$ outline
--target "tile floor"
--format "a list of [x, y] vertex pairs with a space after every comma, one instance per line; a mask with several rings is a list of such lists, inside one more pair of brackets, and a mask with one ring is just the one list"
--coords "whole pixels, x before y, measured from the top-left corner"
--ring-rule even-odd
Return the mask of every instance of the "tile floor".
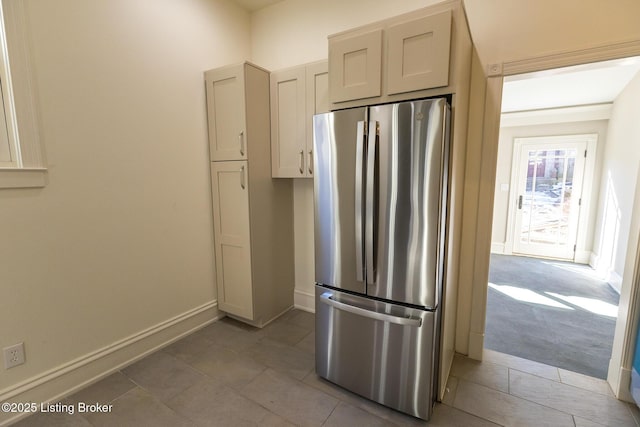
[[488, 350], [482, 363], [456, 355], [444, 402], [436, 406], [432, 419], [428, 424], [362, 398], [318, 378], [314, 372], [314, 316], [303, 311], [293, 310], [262, 330], [251, 328], [228, 318], [222, 319], [79, 392], [62, 401], [67, 404], [102, 402], [113, 405], [110, 414], [37, 414], [18, 422], [17, 426], [260, 426], [457, 426], [464, 427], [487, 426], [637, 426], [640, 414], [636, 407], [616, 400], [604, 381]]

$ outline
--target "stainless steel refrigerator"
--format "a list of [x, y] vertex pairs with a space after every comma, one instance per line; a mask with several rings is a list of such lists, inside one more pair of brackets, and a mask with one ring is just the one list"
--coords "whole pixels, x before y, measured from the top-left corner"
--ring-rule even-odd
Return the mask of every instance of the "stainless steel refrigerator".
[[449, 106], [445, 97], [344, 110], [314, 116], [314, 150], [316, 322], [316, 370], [318, 375], [349, 390], [382, 404], [423, 419], [430, 417], [437, 386], [440, 310], [444, 269], [447, 193]]

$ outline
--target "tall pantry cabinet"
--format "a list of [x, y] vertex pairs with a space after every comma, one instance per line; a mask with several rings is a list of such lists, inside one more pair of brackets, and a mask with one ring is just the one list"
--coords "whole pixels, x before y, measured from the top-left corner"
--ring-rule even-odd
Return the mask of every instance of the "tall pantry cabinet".
[[292, 184], [290, 180], [271, 179], [269, 87], [269, 72], [247, 62], [241, 64], [212, 70], [205, 72], [209, 133], [214, 230], [215, 261], [219, 309], [231, 316], [257, 327], [262, 327], [293, 306], [294, 269]]

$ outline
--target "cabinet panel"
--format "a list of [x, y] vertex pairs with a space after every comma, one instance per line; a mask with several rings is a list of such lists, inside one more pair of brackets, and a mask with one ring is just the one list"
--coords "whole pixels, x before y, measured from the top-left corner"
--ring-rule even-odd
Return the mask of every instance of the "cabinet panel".
[[451, 33], [451, 10], [442, 13], [403, 23], [392, 26], [386, 31], [388, 48], [387, 57], [387, 94], [393, 94], [445, 86], [449, 84], [449, 64]]
[[305, 175], [304, 161], [305, 149], [305, 69], [303, 67], [294, 69], [271, 73], [271, 120], [272, 150], [272, 177], [300, 177]]
[[306, 71], [307, 91], [306, 89], [307, 100], [307, 104], [306, 108], [307, 112], [305, 120], [306, 130], [306, 150], [305, 154], [306, 166], [306, 176], [313, 177], [313, 131], [312, 127], [314, 114], [328, 112], [330, 108], [329, 101], [329, 88], [328, 65], [327, 61], [307, 66]]
[[224, 311], [253, 321], [253, 306], [250, 243], [249, 200], [248, 194], [247, 161], [228, 161], [211, 163], [216, 266], [218, 297], [219, 308]]
[[212, 161], [225, 160], [237, 160], [246, 159], [246, 127], [244, 74], [243, 65], [209, 72], [205, 74], [209, 128], [210, 157]]
[[329, 78], [331, 102], [339, 102], [349, 100], [381, 96], [381, 76], [382, 30], [377, 30], [364, 34], [347, 38], [329, 39], [329, 63], [330, 71]]

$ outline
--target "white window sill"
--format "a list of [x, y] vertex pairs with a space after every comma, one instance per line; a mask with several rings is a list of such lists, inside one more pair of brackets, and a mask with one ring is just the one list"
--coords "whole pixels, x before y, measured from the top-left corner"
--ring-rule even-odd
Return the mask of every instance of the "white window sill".
[[43, 168], [0, 168], [0, 189], [19, 188], [41, 188], [46, 186], [48, 182], [47, 175], [47, 169]]

